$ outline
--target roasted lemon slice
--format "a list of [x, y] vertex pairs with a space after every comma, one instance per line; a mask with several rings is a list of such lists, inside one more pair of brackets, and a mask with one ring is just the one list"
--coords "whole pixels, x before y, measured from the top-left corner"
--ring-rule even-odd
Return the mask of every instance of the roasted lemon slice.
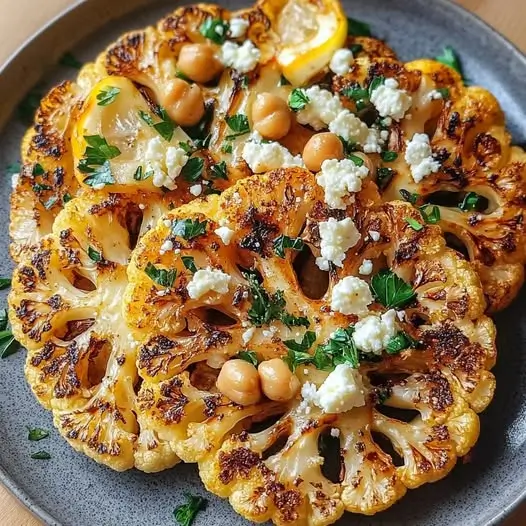
[[277, 61], [287, 79], [294, 85], [302, 85], [328, 64], [334, 52], [343, 46], [347, 37], [347, 19], [339, 2], [332, 0], [323, 0], [319, 2], [311, 2], [307, 0], [292, 0], [285, 2], [278, 0], [265, 0], [260, 4], [263, 9], [274, 22], [274, 29], [280, 38], [281, 46], [277, 56]]
[[182, 168], [188, 159], [186, 146], [191, 142], [187, 134], [160, 110], [150, 106], [140, 92], [129, 79], [122, 77], [109, 77], [99, 82], [93, 89], [85, 102], [73, 133], [72, 142], [76, 174], [79, 182], [97, 190], [107, 186], [114, 192], [159, 191], [165, 189], [174, 190], [177, 186], [177, 179]]

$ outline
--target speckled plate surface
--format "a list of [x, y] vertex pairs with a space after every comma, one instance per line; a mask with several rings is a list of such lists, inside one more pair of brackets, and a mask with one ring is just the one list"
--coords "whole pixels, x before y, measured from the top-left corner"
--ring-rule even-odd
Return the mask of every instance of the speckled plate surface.
[[[44, 444], [28, 442], [26, 426], [53, 429], [50, 415], [40, 407], [30, 392], [23, 375], [24, 352], [0, 361], [0, 479], [45, 522], [52, 525], [105, 526], [174, 525], [172, 509], [184, 500], [184, 493], [205, 494], [194, 466], [181, 465], [162, 474], [148, 475], [136, 471], [116, 473], [74, 452], [54, 431]], [[497, 393], [492, 405], [482, 416], [481, 437], [468, 463], [460, 463], [445, 480], [411, 492], [390, 510], [373, 518], [345, 515], [339, 524], [367, 525], [476, 526], [499, 524], [526, 493], [526, 290], [509, 309], [497, 317], [498, 336]], [[386, 39], [404, 60], [436, 55], [446, 44], [454, 46], [461, 54], [468, 79], [491, 90], [503, 105], [516, 143], [526, 143], [526, 59], [507, 42], [473, 16], [443, 0], [343, 0], [349, 15], [371, 23], [375, 35]], [[0, 74], [0, 172], [18, 159], [19, 142], [25, 127], [10, 112], [41, 74], [41, 90], [63, 78], [75, 76], [75, 70], [49, 67], [74, 39], [84, 39], [72, 49], [79, 59], [90, 60], [121, 33], [157, 20], [178, 4], [174, 1], [130, 0], [89, 0], [76, 6], [37, 35]], [[197, 518], [196, 525], [220, 525], [239, 526], [248, 523], [236, 515], [225, 502], [209, 495], [208, 510]], [[6, 175], [0, 185], [0, 247], [4, 256], [0, 261], [1, 275], [12, 271], [7, 255], [8, 237], [7, 233], [10, 181]], [[31, 460], [30, 454], [44, 447], [53, 457], [47, 461]], [[223, 2], [228, 7], [241, 6], [243, 1]]]

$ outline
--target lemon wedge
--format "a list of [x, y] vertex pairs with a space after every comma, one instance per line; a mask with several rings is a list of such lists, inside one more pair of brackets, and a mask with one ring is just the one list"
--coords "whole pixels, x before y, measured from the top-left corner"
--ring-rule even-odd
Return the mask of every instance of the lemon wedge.
[[294, 86], [302, 85], [328, 65], [332, 56], [336, 50], [344, 46], [347, 38], [347, 19], [339, 0], [322, 0], [315, 2], [307, 0], [291, 0], [284, 2], [280, 0], [264, 0], [262, 6], [265, 12], [269, 14], [276, 32], [280, 40], [280, 46], [276, 57], [284, 75]]
[[180, 143], [186, 143], [191, 140], [184, 131], [167, 118], [163, 124], [163, 118], [154, 113], [140, 92], [131, 81], [123, 77], [114, 76], [103, 79], [93, 88], [80, 111], [80, 115], [73, 133], [72, 143], [76, 175], [80, 183], [98, 190], [104, 188], [113, 192], [134, 192], [147, 191], [163, 192], [162, 188], [155, 184], [155, 178], [148, 171], [148, 151], [154, 144], [159, 163], [163, 163], [169, 147], [179, 148]]

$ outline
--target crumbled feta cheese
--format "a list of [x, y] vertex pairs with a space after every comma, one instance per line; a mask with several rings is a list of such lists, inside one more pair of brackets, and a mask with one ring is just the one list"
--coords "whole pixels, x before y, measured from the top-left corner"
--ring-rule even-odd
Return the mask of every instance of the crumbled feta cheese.
[[256, 327], [252, 327], [248, 329], [242, 334], [242, 339], [243, 345], [247, 345], [253, 337], [256, 331]]
[[403, 119], [405, 115], [412, 105], [412, 97], [404, 90], [399, 89], [399, 84], [395, 79], [389, 78], [384, 83], [372, 91], [370, 99], [372, 103], [378, 111], [381, 117], [391, 117], [397, 121]]
[[105, 188], [106, 184], [107, 183], [95, 183], [97, 184], [93, 184], [92, 187], [95, 190], [103, 190]]
[[380, 240], [380, 234], [378, 231], [370, 230], [368, 233], [371, 239], [376, 242]]
[[336, 428], [332, 428], [330, 432], [330, 435], [335, 438], [339, 438], [340, 434], [340, 430]]
[[192, 280], [188, 283], [187, 288], [190, 298], [194, 299], [198, 299], [209, 292], [215, 292], [219, 294], [225, 294], [228, 292], [229, 284], [231, 280], [231, 276], [219, 270], [208, 267], [207, 269], [200, 269], [193, 275]]
[[215, 230], [215, 234], [219, 236], [225, 245], [229, 245], [235, 233], [234, 230], [233, 230], [226, 226], [222, 226]]
[[361, 407], [365, 405], [365, 390], [361, 375], [358, 371], [347, 364], [340, 364], [332, 371], [318, 390], [315, 399], [315, 404], [319, 407], [326, 413], [340, 413], [348, 411], [355, 407]]
[[335, 51], [331, 59], [329, 66], [330, 70], [339, 75], [344, 75], [349, 72], [354, 61], [354, 57], [352, 52], [350, 49], [342, 48]]
[[389, 132], [385, 130], [380, 130], [375, 127], [371, 127], [373, 128], [368, 129], [368, 136], [363, 144], [363, 148], [365, 153], [381, 153], [382, 149], [386, 142], [389, 136]]
[[144, 210], [146, 209], [146, 205], [145, 205], [141, 203], [138, 205], [140, 210]]
[[372, 261], [368, 259], [364, 259], [361, 265], [358, 270], [361, 275], [369, 275], [372, 273], [373, 269], [373, 263]]
[[433, 89], [435, 90], [432, 90], [428, 93], [426, 98], [429, 100], [439, 100], [443, 99], [443, 95], [439, 90]]
[[173, 242], [172, 241], [168, 239], [169, 240], [165, 240], [163, 244], [161, 246], [159, 251], [161, 255], [163, 255], [167, 252], [173, 250], [174, 246]]
[[277, 142], [260, 142], [260, 138], [259, 134], [254, 134], [251, 140], [245, 143], [242, 154], [243, 158], [254, 173], [262, 173], [280, 168], [285, 168], [297, 166], [304, 167], [304, 164], [301, 155], [293, 156], [288, 149]]
[[316, 130], [326, 128], [328, 124], [332, 122], [344, 108], [338, 96], [333, 94], [329, 91], [321, 88], [316, 85], [305, 89], [304, 91], [309, 100], [305, 108], [297, 113], [297, 120], [300, 124], [309, 125]]
[[162, 297], [163, 297], [169, 294], [170, 293], [170, 289], [161, 289], [163, 290], [158, 290], [156, 293], [157, 296]]
[[358, 322], [355, 326], [355, 330], [353, 334], [353, 339], [358, 349], [366, 353], [370, 353], [380, 355], [387, 346], [389, 342], [398, 332], [398, 327], [396, 321], [397, 317], [395, 309], [391, 309], [380, 316], [374, 315], [370, 315]]
[[303, 374], [307, 376], [308, 374], [309, 376], [309, 370], [306, 368], [303, 369]]
[[317, 390], [316, 385], [310, 382], [306, 382], [302, 387], [301, 392], [302, 400], [298, 408], [299, 412], [302, 412], [307, 415], [311, 413], [311, 406], [315, 404], [317, 396]]
[[369, 175], [369, 169], [365, 164], [359, 166], [349, 159], [339, 161], [335, 159], [323, 161], [321, 168], [321, 172], [317, 175], [317, 182], [325, 191], [325, 201], [329, 207], [337, 209], [346, 209], [348, 203], [343, 199], [354, 193], [359, 192], [362, 187], [362, 180]]
[[397, 311], [397, 315], [398, 319], [402, 322], [406, 319], [406, 315], [405, 311]]
[[316, 258], [316, 265], [322, 270], [328, 271], [330, 262], [339, 267], [343, 267], [343, 262], [346, 256], [347, 250], [355, 246], [359, 241], [361, 236], [354, 223], [351, 218], [346, 218], [342, 221], [338, 221], [334, 218], [329, 218], [329, 220], [324, 222], [319, 222], [320, 244], [321, 257]]
[[332, 290], [331, 305], [331, 310], [347, 315], [356, 314], [354, 315], [362, 316], [368, 313], [368, 307], [373, 301], [373, 297], [368, 284], [363, 280], [357, 277], [351, 276], [347, 276], [338, 282]]
[[13, 173], [12, 176], [11, 181], [12, 189], [16, 189], [17, 185], [18, 186], [20, 178], [20, 173]]
[[147, 144], [144, 156], [148, 171], [153, 171], [152, 184], [157, 187], [164, 187], [170, 190], [176, 189], [175, 179], [178, 177], [182, 169], [188, 160], [188, 157], [183, 149], [171, 146], [165, 147], [160, 137], [153, 137]]
[[429, 138], [426, 134], [421, 134], [417, 133], [413, 137], [411, 141], [407, 141], [407, 145], [406, 149], [405, 158], [410, 167], [412, 176], [415, 182], [419, 183], [426, 177], [432, 173], [438, 172], [440, 168], [440, 164], [435, 158], [434, 160]]
[[392, 125], [393, 121], [394, 120], [390, 117], [385, 117], [381, 122], [383, 126], [390, 127]]
[[347, 109], [342, 109], [329, 124], [329, 130], [333, 133], [348, 141], [362, 144], [368, 140], [369, 130], [366, 124]]
[[230, 19], [229, 24], [230, 29], [229, 30], [229, 34], [231, 38], [240, 38], [244, 36], [250, 24], [248, 20], [238, 17]]
[[257, 66], [261, 56], [261, 51], [249, 40], [245, 40], [242, 45], [239, 45], [234, 42], [228, 41], [221, 46], [220, 55], [220, 60], [225, 66], [230, 67], [241, 73], [247, 73], [253, 70]]
[[197, 197], [197, 196], [201, 195], [202, 191], [202, 185], [200, 184], [194, 184], [196, 185], [193, 185], [189, 188], [189, 192], [193, 195]]

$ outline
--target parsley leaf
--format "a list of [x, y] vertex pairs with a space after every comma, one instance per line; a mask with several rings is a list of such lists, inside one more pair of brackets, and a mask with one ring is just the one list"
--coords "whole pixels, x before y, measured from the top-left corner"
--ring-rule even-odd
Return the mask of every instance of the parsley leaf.
[[386, 308], [401, 308], [409, 304], [416, 298], [416, 294], [413, 290], [411, 286], [389, 269], [383, 269], [372, 278], [370, 286], [375, 298]]
[[106, 139], [98, 134], [93, 136], [83, 136], [87, 144], [83, 159], [79, 162], [78, 169], [82, 172], [89, 175], [85, 178], [83, 182], [88, 185], [94, 187], [101, 185], [110, 185], [115, 183], [111, 170], [110, 160], [120, 155], [121, 151], [116, 147], [108, 144]]
[[52, 187], [48, 185], [44, 184], [37, 183], [32, 186], [33, 191], [38, 194], [42, 192], [52, 190]]
[[145, 180], [152, 176], [155, 173], [151, 170], [145, 173], [143, 166], [138, 166], [134, 174], [134, 180], [139, 181]]
[[386, 80], [384, 76], [375, 76], [374, 78], [373, 76], [368, 89], [370, 97], [374, 91], [386, 82], [384, 81]]
[[304, 109], [306, 105], [311, 101], [302, 88], [296, 88], [292, 90], [289, 96], [288, 103], [290, 108], [294, 111], [298, 111]]
[[59, 198], [56, 196], [51, 196], [48, 200], [43, 203], [42, 203], [45, 209], [48, 210], [49, 210], [58, 202]]
[[290, 249], [294, 250], [299, 251], [303, 250], [304, 246], [304, 241], [300, 238], [293, 238], [285, 235], [281, 235], [274, 240], [273, 245], [274, 251], [279, 258], [285, 258], [285, 249]]
[[487, 199], [474, 192], [468, 192], [464, 197], [462, 201], [458, 206], [459, 209], [463, 211], [473, 211], [477, 210], [480, 211], [484, 210], [487, 206]]
[[309, 350], [316, 339], [316, 333], [312, 331], [307, 331], [304, 335], [301, 342], [299, 343], [295, 340], [287, 340], [283, 342], [286, 347], [290, 350], [300, 352], [304, 352]]
[[395, 172], [393, 169], [385, 167], [381, 167], [377, 169], [377, 183], [382, 190], [388, 186], [392, 179], [395, 174]]
[[33, 168], [32, 173], [33, 176], [38, 176], [43, 175], [45, 174], [45, 170], [41, 164], [40, 163], [36, 163]]
[[179, 220], [175, 221], [172, 227], [172, 232], [174, 235], [182, 237], [187, 240], [190, 240], [194, 238], [205, 234], [207, 227], [208, 222], [206, 220], [201, 222], [197, 219], [194, 220], [188, 219], [184, 220]]
[[196, 268], [194, 257], [190, 256], [182, 256], [182, 262], [186, 269], [193, 273], [197, 272], [197, 266]]
[[246, 361], [250, 363], [256, 367], [258, 366], [259, 362], [257, 355], [254, 351], [242, 351], [235, 357], [237, 358]]
[[10, 287], [11, 287], [12, 278], [6, 278], [0, 277], [0, 290], [4, 290]]
[[336, 365], [343, 364], [348, 364], [355, 368], [359, 367], [359, 354], [351, 334], [355, 333], [353, 327], [347, 327], [349, 328], [336, 330], [327, 343], [318, 347], [314, 357], [314, 365], [318, 368], [324, 370], [333, 369]]
[[280, 319], [286, 304], [282, 290], [270, 295], [262, 286], [259, 282], [255, 274], [251, 272], [245, 272], [244, 276], [249, 283], [252, 299], [252, 305], [248, 312], [249, 319], [255, 326], [260, 327], [267, 324], [273, 320]]
[[193, 157], [184, 165], [180, 173], [181, 176], [188, 182], [194, 182], [201, 178], [204, 166], [204, 159], [200, 157]]
[[358, 36], [371, 37], [372, 35], [370, 27], [367, 23], [348, 17], [347, 16], [348, 28], [348, 35], [354, 36]]
[[425, 227], [420, 222], [414, 219], [409, 217], [405, 217], [404, 219], [409, 226], [414, 230], [416, 231], [420, 231]]
[[89, 246], [87, 251], [89, 258], [93, 261], [97, 263], [101, 262], [103, 260], [102, 253], [95, 250], [93, 247]]
[[199, 32], [206, 38], [213, 41], [215, 43], [220, 45], [224, 43], [226, 39], [229, 28], [229, 24], [221, 19], [217, 18], [208, 18], [200, 27]]
[[236, 133], [228, 135], [224, 138], [227, 140], [232, 140], [239, 136], [243, 135], [250, 132], [250, 128], [248, 119], [246, 115], [242, 114], [237, 114], [230, 116], [226, 117], [225, 121], [230, 129]]
[[72, 197], [69, 193], [65, 193], [62, 199], [64, 204], [67, 204], [70, 200], [71, 202]]
[[227, 154], [232, 154], [233, 150], [232, 144], [230, 143], [224, 142], [221, 147], [221, 152]]
[[438, 91], [441, 95], [443, 99], [448, 99], [450, 96], [450, 89], [446, 87], [442, 87], [444, 88], [437, 88], [436, 91]]
[[59, 64], [65, 67], [69, 67], [75, 69], [81, 69], [83, 65], [81, 61], [79, 61], [71, 52], [67, 52], [59, 59]]
[[302, 326], [307, 328], [311, 325], [307, 317], [301, 316], [296, 316], [290, 313], [284, 312], [280, 318], [283, 324], [290, 328], [291, 327], [298, 327]]
[[33, 428], [33, 429], [28, 427], [28, 440], [33, 441], [39, 441], [48, 437], [49, 437], [49, 432], [43, 429], [39, 428]]
[[191, 526], [193, 523], [198, 513], [206, 508], [207, 504], [207, 500], [201, 497], [186, 494], [187, 503], [176, 507], [173, 513], [175, 519], [180, 526]]
[[290, 370], [294, 373], [299, 365], [303, 365], [312, 364], [314, 359], [312, 355], [307, 352], [289, 350], [287, 355], [282, 358], [288, 366]]
[[291, 84], [282, 73], [278, 84], [280, 86], [290, 85]]
[[121, 92], [120, 88], [110, 86], [106, 89], [102, 90], [98, 93], [96, 97], [98, 102], [97, 103], [98, 106], [107, 106], [113, 103]]
[[359, 44], [355, 44], [351, 45], [349, 49], [350, 49], [354, 57], [356, 57], [359, 53], [363, 51], [363, 45]]
[[111, 166], [108, 160], [102, 165], [94, 169], [84, 180], [83, 182], [89, 186], [93, 187], [97, 187], [101, 185], [111, 185], [115, 183], [111, 170]]
[[434, 205], [426, 204], [418, 208], [424, 220], [428, 224], [435, 224], [439, 222], [441, 218], [440, 210], [438, 206]]
[[399, 331], [398, 334], [391, 338], [387, 345], [386, 350], [387, 354], [394, 355], [399, 353], [406, 349], [411, 348], [416, 348], [420, 346], [420, 342], [414, 339], [409, 335], [403, 331]]
[[341, 90], [342, 95], [356, 102], [370, 99], [369, 98], [369, 92], [367, 89], [363, 88], [358, 84], [354, 85], [354, 86]]
[[441, 54], [434, 59], [445, 65], [450, 67], [456, 71], [464, 78], [463, 68], [460, 60], [454, 48], [450, 46], [445, 46]]
[[348, 158], [357, 166], [360, 167], [364, 165], [364, 160], [361, 158], [353, 154], [348, 154]]
[[48, 452], [44, 451], [39, 451], [37, 452], [32, 454], [31, 457], [32, 459], [43, 460], [47, 460], [51, 459], [51, 455]]
[[415, 205], [420, 197], [418, 193], [412, 193], [402, 188], [399, 192], [404, 201], [408, 202], [413, 205]]
[[385, 151], [381, 153], [381, 157], [384, 162], [391, 162], [395, 161], [398, 157], [398, 153], [393, 151]]
[[149, 261], [145, 269], [145, 272], [147, 276], [160, 286], [168, 288], [172, 287], [175, 280], [177, 276], [177, 270], [175, 269], [170, 270], [162, 269], [158, 268]]
[[[19, 343], [15, 339], [10, 329], [6, 328], [0, 332], [0, 358], [3, 359], [16, 353], [20, 348]], [[6, 316], [5, 327], [7, 327], [7, 314]]]
[[211, 177], [214, 179], [219, 179], [228, 180], [228, 171], [227, 166], [225, 161], [221, 161], [220, 163], [214, 164], [210, 167]]
[[160, 136], [168, 142], [172, 140], [176, 127], [177, 127], [175, 123], [168, 115], [165, 109], [157, 106], [156, 114], [161, 122], [155, 123], [151, 115], [141, 110], [139, 111], [139, 115], [144, 122], [149, 126], [153, 128], [158, 132]]

